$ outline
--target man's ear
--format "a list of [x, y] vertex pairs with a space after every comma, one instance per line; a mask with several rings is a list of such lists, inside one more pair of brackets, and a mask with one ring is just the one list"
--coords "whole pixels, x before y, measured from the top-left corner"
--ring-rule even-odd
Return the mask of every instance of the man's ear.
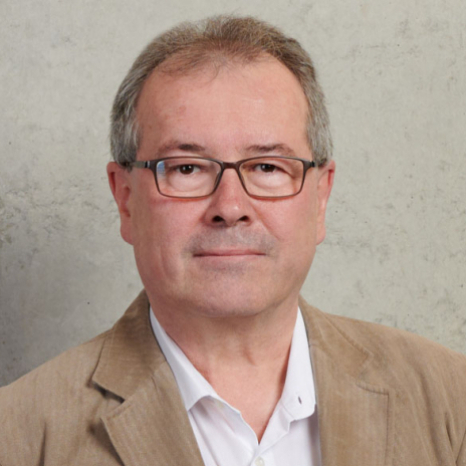
[[107, 166], [107, 173], [110, 187], [118, 208], [120, 216], [120, 231], [123, 239], [130, 244], [133, 244], [131, 230], [131, 212], [129, 208], [129, 202], [131, 194], [130, 172], [115, 162], [109, 162]]
[[322, 167], [318, 167], [317, 194], [317, 244], [320, 244], [325, 238], [326, 232], [325, 221], [325, 217], [327, 205], [333, 185], [334, 177], [336, 166], [335, 161], [331, 161]]

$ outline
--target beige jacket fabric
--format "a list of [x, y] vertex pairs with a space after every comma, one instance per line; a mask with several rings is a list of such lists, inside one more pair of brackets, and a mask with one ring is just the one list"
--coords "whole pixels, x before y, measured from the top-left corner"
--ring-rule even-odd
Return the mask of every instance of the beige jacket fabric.
[[[68, 351], [8, 386], [0, 389], [0, 466], [179, 466], [184, 465], [199, 466], [203, 463], [173, 376], [151, 330], [147, 297], [143, 292], [111, 330], [80, 346]], [[325, 314], [301, 301], [301, 306], [308, 333], [316, 387], [323, 466], [429, 466], [466, 465], [466, 357], [411, 334], [382, 326]]]

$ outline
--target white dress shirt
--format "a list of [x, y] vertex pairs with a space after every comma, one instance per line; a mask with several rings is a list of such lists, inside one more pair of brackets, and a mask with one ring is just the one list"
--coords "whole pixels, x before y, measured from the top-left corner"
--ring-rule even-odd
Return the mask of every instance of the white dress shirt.
[[284, 389], [260, 442], [252, 428], [244, 420], [240, 412], [221, 398], [207, 381], [192, 364], [180, 348], [166, 333], [157, 320], [151, 308], [151, 322], [154, 333], [163, 352], [173, 372], [202, 456], [206, 466], [321, 466], [315, 394], [307, 336], [302, 315], [299, 309], [293, 334]]

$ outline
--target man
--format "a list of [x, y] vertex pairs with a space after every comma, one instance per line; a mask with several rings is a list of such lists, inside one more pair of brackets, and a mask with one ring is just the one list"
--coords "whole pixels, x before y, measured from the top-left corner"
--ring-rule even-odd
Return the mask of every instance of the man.
[[145, 289], [112, 330], [52, 361], [0, 391], [0, 465], [258, 465], [466, 465], [466, 358], [418, 337], [379, 326], [323, 314], [298, 298], [317, 246], [325, 237], [324, 217], [335, 171], [323, 98], [310, 59], [297, 42], [255, 19], [222, 17], [180, 26], [155, 39], [136, 61], [119, 90], [113, 107], [111, 140], [114, 159], [107, 167], [110, 185], [120, 212], [122, 238], [133, 246], [138, 267]]

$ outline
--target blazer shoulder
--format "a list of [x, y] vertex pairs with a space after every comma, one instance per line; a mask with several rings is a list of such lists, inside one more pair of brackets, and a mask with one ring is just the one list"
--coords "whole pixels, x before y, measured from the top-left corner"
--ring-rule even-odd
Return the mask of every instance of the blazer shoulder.
[[[443, 368], [466, 368], [466, 355], [457, 352], [417, 334], [400, 329], [386, 326], [381, 324], [363, 321], [347, 317], [325, 314], [326, 319], [349, 338], [360, 344], [378, 358], [389, 360], [393, 363], [404, 361], [414, 367], [428, 365], [431, 369], [435, 368], [442, 372]], [[466, 371], [464, 375], [466, 380]]]
[[46, 437], [57, 438], [72, 438], [78, 432], [83, 432], [97, 422], [105, 405], [105, 394], [95, 388], [92, 377], [98, 362], [108, 331], [91, 340], [67, 351], [40, 366], [9, 385], [0, 388], [0, 445], [0, 464], [28, 464], [35, 465], [43, 453], [41, 449]]
[[456, 457], [466, 458], [466, 402], [464, 398], [466, 391], [466, 356], [420, 336], [406, 331], [377, 324], [325, 313], [309, 306], [304, 305], [311, 346], [315, 344], [333, 366], [340, 368], [353, 367], [352, 375], [360, 388], [372, 390], [381, 389], [390, 394], [394, 406], [396, 406], [398, 422], [407, 425], [414, 419], [414, 426], [432, 426], [421, 435], [440, 435], [450, 443]]
[[372, 362], [367, 365], [363, 377], [374, 380], [383, 385], [393, 388], [399, 407], [427, 425], [440, 426], [446, 433], [455, 455], [466, 460], [466, 402], [464, 396], [466, 392], [466, 356], [416, 334], [374, 323], [363, 322], [348, 318], [331, 316], [330, 320], [352, 339], [365, 347], [372, 355]]
[[4, 403], [8, 404], [9, 397], [17, 397], [32, 396], [34, 392], [49, 392], [53, 385], [60, 385], [64, 384], [67, 386], [83, 383], [91, 376], [100, 356], [103, 344], [109, 332], [109, 330], [80, 345], [67, 350], [24, 375], [15, 381], [8, 385], [0, 388], [0, 408]]
[[[381, 384], [390, 386], [400, 393], [411, 393], [428, 402], [436, 401], [447, 410], [461, 412], [466, 422], [466, 404], [463, 400], [466, 392], [466, 356], [416, 334], [403, 330], [375, 323], [367, 322], [351, 318], [324, 313], [310, 307], [311, 312], [317, 313], [318, 317], [314, 319], [320, 327], [331, 327], [332, 331], [326, 330], [324, 334], [332, 336], [337, 335], [369, 355], [367, 362], [363, 369], [366, 373], [366, 378]], [[333, 343], [327, 342], [328, 346]]]
[[348, 344], [366, 354], [371, 362], [370, 366], [380, 370], [376, 373], [387, 382], [402, 386], [411, 382], [415, 379], [419, 383], [439, 388], [444, 385], [450, 393], [453, 389], [463, 394], [466, 390], [466, 356], [416, 334], [383, 325], [332, 314], [328, 314], [301, 302], [301, 307], [307, 317], [308, 326], [313, 326], [318, 328], [310, 329], [311, 341], [314, 336], [317, 345], [325, 346], [332, 353], [338, 342], [343, 340]]
[[48, 415], [57, 411], [60, 405], [64, 405], [69, 401], [77, 398], [72, 395], [91, 388], [93, 373], [97, 365], [103, 345], [109, 332], [105, 332], [87, 342], [66, 351], [28, 373], [9, 385], [0, 388], [0, 425], [6, 426], [13, 421], [27, 425], [26, 420], [32, 418], [45, 420]]

